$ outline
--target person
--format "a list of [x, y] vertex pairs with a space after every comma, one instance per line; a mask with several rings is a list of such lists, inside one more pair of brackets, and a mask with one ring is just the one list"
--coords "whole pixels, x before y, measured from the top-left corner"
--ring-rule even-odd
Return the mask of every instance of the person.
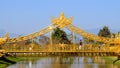
[[82, 46], [82, 40], [80, 40], [79, 45]]
[[98, 50], [101, 50], [101, 45], [99, 45], [98, 48]]
[[79, 49], [81, 49], [83, 42], [82, 44], [82, 40], [80, 40], [79, 45]]
[[30, 46], [29, 48], [30, 52], [32, 49]]

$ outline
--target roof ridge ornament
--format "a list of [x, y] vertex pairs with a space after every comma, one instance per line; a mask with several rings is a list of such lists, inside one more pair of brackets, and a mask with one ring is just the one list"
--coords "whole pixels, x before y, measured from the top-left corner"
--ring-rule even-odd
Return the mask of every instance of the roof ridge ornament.
[[72, 17], [67, 18], [65, 17], [63, 12], [61, 12], [58, 17], [58, 18], [51, 17], [51, 22], [53, 26], [56, 26], [61, 28], [62, 26], [62, 28], [72, 23]]

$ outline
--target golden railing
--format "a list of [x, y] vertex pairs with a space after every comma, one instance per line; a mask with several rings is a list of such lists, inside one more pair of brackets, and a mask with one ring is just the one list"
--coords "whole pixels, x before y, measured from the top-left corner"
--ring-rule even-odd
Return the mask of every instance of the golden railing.
[[112, 51], [114, 50], [110, 50], [110, 47], [106, 45], [102, 46], [101, 47], [88, 44], [87, 44], [83, 46], [76, 45], [72, 44], [55, 44], [57, 45], [52, 45], [52, 48], [51, 45], [46, 45], [42, 46], [38, 45], [33, 45], [33, 48], [29, 47], [28, 45], [24, 46], [15, 47], [10, 45], [8, 46], [4, 46], [3, 48], [7, 51], [72, 51], [70, 52], [74, 51], [72, 52], [77, 51], [94, 51], [92, 52], [97, 51]]

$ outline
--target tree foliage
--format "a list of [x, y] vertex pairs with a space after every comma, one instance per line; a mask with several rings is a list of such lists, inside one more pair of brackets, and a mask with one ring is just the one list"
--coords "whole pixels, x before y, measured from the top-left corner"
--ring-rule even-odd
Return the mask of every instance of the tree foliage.
[[87, 38], [84, 38], [84, 42], [85, 44], [89, 44], [92, 43], [90, 44], [94, 43], [94, 40], [91, 40]]
[[111, 33], [108, 27], [106, 26], [105, 26], [101, 29], [100, 30], [98, 34], [98, 36], [105, 37], [111, 38], [109, 37], [111, 37]]
[[69, 38], [68, 40], [67, 35], [64, 31], [57, 27], [58, 28], [55, 28], [52, 34], [52, 40], [53, 44], [57, 44], [61, 43], [68, 44], [70, 43]]

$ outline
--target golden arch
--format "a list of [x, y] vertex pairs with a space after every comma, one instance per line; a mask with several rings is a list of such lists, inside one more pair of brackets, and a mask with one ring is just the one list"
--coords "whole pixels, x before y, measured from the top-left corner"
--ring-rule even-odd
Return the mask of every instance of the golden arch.
[[0, 38], [0, 45], [7, 42], [10, 43], [20, 42], [21, 41], [31, 39], [42, 35], [52, 30], [52, 26], [59, 27], [60, 28], [64, 28], [64, 27], [73, 32], [85, 38], [86, 38], [97, 41], [105, 43], [111, 43], [120, 44], [120, 40], [119, 40], [115, 38], [110, 38], [100, 37], [96, 35], [92, 34], [89, 33], [73, 25], [72, 24], [72, 17], [66, 18], [64, 15], [64, 13], [60, 13], [59, 17], [57, 18], [51, 17], [51, 23], [53, 23], [49, 26], [37, 32], [29, 34], [24, 36], [20, 36], [15, 38], [10, 38], [6, 37], [4, 38]]

